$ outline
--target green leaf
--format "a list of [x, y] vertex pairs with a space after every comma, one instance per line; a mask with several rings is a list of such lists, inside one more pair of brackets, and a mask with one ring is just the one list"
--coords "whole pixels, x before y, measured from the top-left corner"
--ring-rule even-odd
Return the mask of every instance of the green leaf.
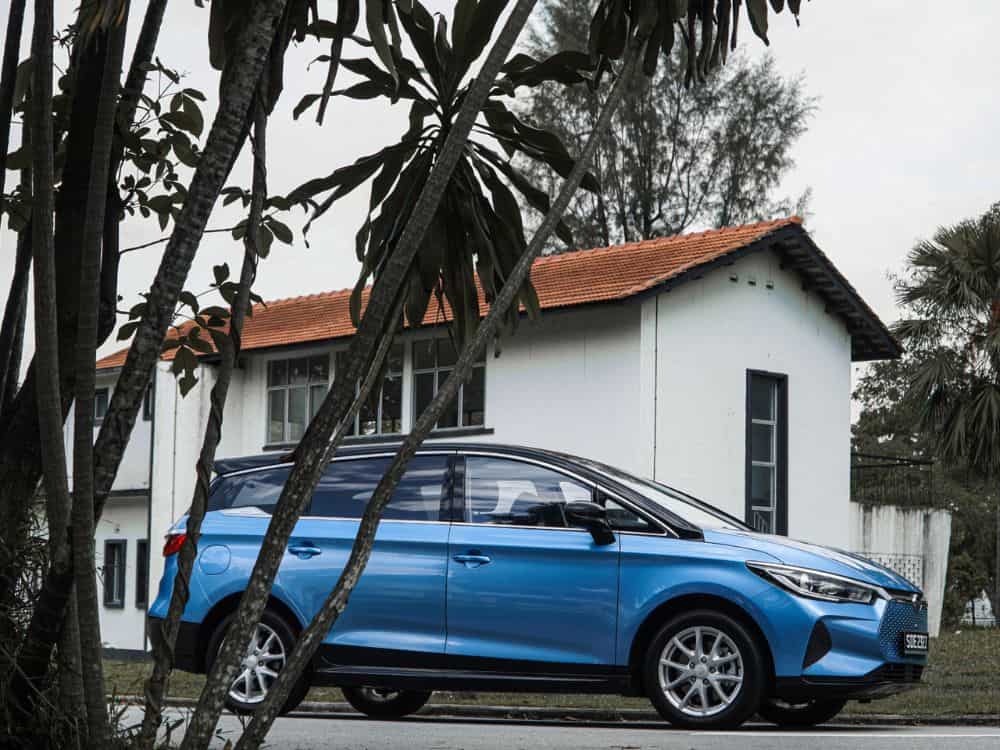
[[215, 285], [218, 286], [222, 285], [230, 276], [230, 269], [227, 262], [222, 264], [213, 266], [213, 273], [215, 280]]
[[460, 52], [459, 45], [455, 45], [457, 65], [456, 75], [459, 79], [465, 75], [472, 63], [481, 56], [493, 34], [500, 16], [507, 4], [507, 0], [480, 0], [473, 11], [471, 20], [462, 22], [468, 26], [463, 31], [463, 39]]
[[281, 242], [287, 245], [293, 244], [293, 236], [292, 232], [288, 226], [270, 216], [266, 222], [267, 226], [273, 233], [275, 237]]
[[192, 293], [185, 290], [180, 293], [179, 298], [180, 302], [189, 307], [196, 316], [199, 311], [199, 304], [196, 296]]
[[314, 104], [322, 98], [322, 94], [308, 94], [303, 96], [297, 105], [293, 108], [293, 119], [297, 119]]
[[752, 29], [757, 36], [764, 41], [765, 45], [769, 45], [769, 41], [767, 36], [768, 28], [768, 13], [767, 0], [746, 0], [746, 6]]
[[117, 341], [123, 341], [129, 339], [135, 332], [140, 324], [140, 320], [123, 324], [119, 329], [117, 335]]
[[369, 37], [376, 53], [388, 72], [393, 82], [393, 91], [398, 88], [399, 78], [389, 41], [386, 34], [386, 25], [384, 0], [366, 0], [365, 4], [366, 10], [366, 21]]
[[266, 258], [269, 256], [273, 242], [274, 236], [273, 232], [266, 226], [261, 226], [257, 235], [259, 243], [256, 249], [257, 253], [260, 258]]

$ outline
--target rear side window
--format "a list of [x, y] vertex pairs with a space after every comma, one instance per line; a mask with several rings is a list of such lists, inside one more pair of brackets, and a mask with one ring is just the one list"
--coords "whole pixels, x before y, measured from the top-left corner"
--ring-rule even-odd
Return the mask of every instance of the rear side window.
[[[376, 487], [391, 463], [391, 458], [385, 458], [338, 461], [331, 464], [314, 493], [310, 515], [314, 516], [353, 519], [360, 518]], [[384, 520], [440, 521], [448, 499], [448, 455], [413, 457], [382, 516]]]
[[268, 513], [272, 513], [280, 497], [282, 490], [290, 472], [290, 467], [282, 467], [251, 472], [222, 478], [215, 485], [209, 499], [208, 510], [213, 511], [226, 509], [249, 508], [258, 508]]

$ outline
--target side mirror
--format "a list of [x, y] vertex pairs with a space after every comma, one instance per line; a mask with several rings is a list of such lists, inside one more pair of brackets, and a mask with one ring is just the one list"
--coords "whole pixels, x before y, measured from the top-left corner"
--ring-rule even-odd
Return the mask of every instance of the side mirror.
[[602, 546], [614, 543], [616, 537], [608, 525], [605, 508], [595, 503], [589, 502], [572, 502], [565, 506], [566, 519], [570, 525], [585, 528], [590, 532], [595, 543]]

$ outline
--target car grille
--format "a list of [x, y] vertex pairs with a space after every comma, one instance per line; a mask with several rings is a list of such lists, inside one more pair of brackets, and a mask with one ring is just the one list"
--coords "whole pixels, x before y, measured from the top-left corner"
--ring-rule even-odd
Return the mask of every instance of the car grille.
[[917, 664], [893, 663], [884, 665], [869, 675], [874, 681], [883, 682], [893, 682], [902, 683], [919, 682], [925, 666]]
[[927, 605], [925, 601], [919, 601], [915, 604], [908, 601], [892, 600], [888, 603], [879, 628], [879, 641], [882, 652], [887, 661], [897, 661], [908, 657], [904, 657], [901, 651], [902, 643], [901, 635], [904, 631], [917, 632], [928, 632], [928, 620]]

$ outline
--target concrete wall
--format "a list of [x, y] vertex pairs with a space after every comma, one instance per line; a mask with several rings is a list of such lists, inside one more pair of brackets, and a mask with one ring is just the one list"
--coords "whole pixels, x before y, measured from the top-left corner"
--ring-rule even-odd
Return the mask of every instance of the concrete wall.
[[841, 319], [827, 313], [819, 296], [803, 290], [799, 276], [780, 268], [778, 258], [770, 253], [752, 255], [642, 303], [642, 370], [644, 401], [655, 393], [655, 408], [642, 422], [645, 443], [653, 447], [645, 452], [646, 473], [717, 505], [739, 517], [745, 518], [746, 379], [748, 369], [779, 373], [788, 377], [788, 526], [790, 537], [840, 546], [847, 545], [850, 472], [850, 337]]
[[[922, 588], [928, 601], [929, 628], [933, 636], [939, 633], [950, 544], [951, 516], [950, 511], [851, 503], [851, 524], [850, 549], [894, 569]], [[920, 579], [914, 581], [914, 558], [922, 560]]]

